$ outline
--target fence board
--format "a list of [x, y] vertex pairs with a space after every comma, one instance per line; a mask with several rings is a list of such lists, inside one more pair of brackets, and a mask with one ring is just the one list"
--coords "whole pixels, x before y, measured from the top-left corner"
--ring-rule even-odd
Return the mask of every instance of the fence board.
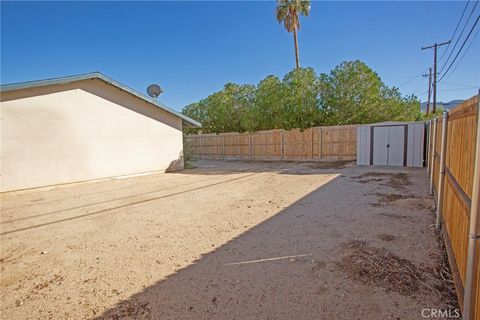
[[225, 159], [254, 160], [295, 160], [308, 161], [331, 160], [356, 160], [356, 125], [348, 125], [346, 126], [316, 127], [303, 130], [296, 129], [287, 131], [279, 129], [262, 131], [251, 133], [233, 133], [189, 135], [186, 139], [190, 144], [195, 158], [202, 159]]
[[446, 179], [445, 187], [443, 216], [446, 229], [450, 240], [457, 265], [463, 285], [466, 270], [466, 266], [468, 243], [468, 237], [469, 223], [468, 212], [469, 208], [465, 207], [458, 195], [449, 179]]
[[449, 113], [449, 118], [447, 136], [447, 146], [446, 165], [452, 173], [465, 193], [471, 198], [473, 182], [475, 155], [475, 132], [477, 119], [476, 118], [476, 113], [471, 113], [468, 115], [464, 115], [466, 110], [471, 110], [471, 107], [477, 103], [477, 99], [473, 99], [470, 103], [464, 102]]
[[480, 239], [477, 240], [476, 253], [476, 270], [477, 270], [475, 278], [476, 285], [475, 296], [475, 305], [473, 309], [475, 310], [474, 313], [476, 317], [475, 319], [480, 320]]

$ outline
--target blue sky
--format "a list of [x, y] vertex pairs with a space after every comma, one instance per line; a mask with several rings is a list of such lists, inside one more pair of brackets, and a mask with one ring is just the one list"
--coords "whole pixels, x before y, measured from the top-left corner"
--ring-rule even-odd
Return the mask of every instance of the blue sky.
[[[1, 2], [1, 84], [99, 71], [141, 92], [151, 83], [158, 83], [166, 90], [158, 100], [177, 110], [218, 90], [227, 82], [255, 84], [268, 75], [273, 74], [282, 77], [294, 67], [293, 37], [274, 19], [275, 2], [195, 2]], [[399, 89], [406, 94], [416, 93], [424, 101], [426, 97], [427, 80], [418, 75], [433, 63], [433, 50], [421, 51], [420, 46], [447, 40], [451, 37], [466, 2], [318, 2], [312, 2], [311, 15], [301, 19], [302, 26], [299, 34], [300, 62], [303, 67], [313, 67], [317, 73], [327, 72], [344, 60], [360, 59], [373, 68], [387, 85], [399, 86], [414, 78]], [[438, 100], [445, 101], [473, 96], [480, 85], [480, 35], [478, 35], [454, 73], [443, 83], [439, 84]], [[480, 13], [479, 4], [472, 18]], [[467, 14], [474, 4], [470, 3]]]

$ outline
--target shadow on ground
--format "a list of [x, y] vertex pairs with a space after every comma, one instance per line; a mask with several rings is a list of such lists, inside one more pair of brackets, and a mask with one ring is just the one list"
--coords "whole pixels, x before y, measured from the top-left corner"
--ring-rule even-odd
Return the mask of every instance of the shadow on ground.
[[[350, 160], [346, 161], [342, 160], [332, 161], [320, 161], [316, 162], [310, 161], [301, 162], [295, 161], [261, 161], [255, 160], [253, 161], [227, 160], [219, 162], [208, 160], [197, 160], [191, 164], [193, 168], [175, 172], [175, 174], [187, 174], [210, 175], [227, 175], [236, 174], [242, 172], [276, 172], [282, 174], [306, 174], [325, 173], [325, 170], [331, 169], [337, 171], [341, 169], [354, 166], [355, 162]], [[243, 164], [239, 168], [239, 163]], [[292, 164], [296, 165], [292, 169]]]
[[[436, 299], [420, 293], [412, 296], [406, 296], [353, 281], [337, 268], [341, 245], [351, 240], [370, 240], [376, 237], [379, 229], [395, 235], [399, 230], [399, 225], [412, 224], [412, 228], [427, 226], [431, 217], [396, 222], [380, 215], [384, 208], [375, 208], [364, 204], [354, 205], [366, 197], [357, 183], [350, 194], [338, 194], [348, 184], [353, 185], [345, 176], [339, 176], [281, 211], [274, 216], [203, 256], [187, 267], [179, 270], [118, 304], [95, 319], [344, 319], [418, 318], [421, 305], [431, 306], [440, 303]], [[408, 242], [400, 252], [410, 250]], [[279, 170], [278, 164], [270, 170]]]

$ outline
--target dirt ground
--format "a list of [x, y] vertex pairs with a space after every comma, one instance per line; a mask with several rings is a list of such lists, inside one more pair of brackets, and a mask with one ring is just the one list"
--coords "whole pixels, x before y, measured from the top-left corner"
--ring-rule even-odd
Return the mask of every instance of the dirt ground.
[[1, 314], [4, 319], [331, 319], [419, 319], [423, 308], [446, 308], [453, 304], [441, 247], [433, 227], [433, 201], [427, 194], [427, 178], [425, 169], [356, 167], [352, 164], [196, 161], [196, 168], [174, 173], [157, 174], [68, 185], [54, 188], [1, 195]]

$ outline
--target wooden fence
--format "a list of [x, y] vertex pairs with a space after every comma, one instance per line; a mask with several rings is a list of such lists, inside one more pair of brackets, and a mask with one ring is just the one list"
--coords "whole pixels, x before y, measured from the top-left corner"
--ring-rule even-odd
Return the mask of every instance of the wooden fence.
[[253, 133], [233, 133], [189, 135], [186, 139], [192, 149], [194, 157], [198, 159], [221, 159], [254, 160], [293, 160], [308, 161], [331, 160], [356, 160], [356, 125], [348, 125], [345, 126], [313, 127], [302, 131], [297, 129], [287, 131], [280, 129], [276, 130], [260, 131]]
[[[429, 143], [429, 150], [435, 149], [429, 154], [433, 155], [430, 174], [437, 203], [441, 216], [443, 236], [454, 275], [456, 289], [460, 304], [463, 308], [469, 238], [470, 216], [472, 201], [472, 197], [475, 163], [480, 160], [475, 158], [479, 109], [479, 97], [475, 96], [457, 106], [447, 113], [444, 167], [444, 175], [441, 169], [442, 131], [444, 130], [441, 117], [430, 122], [432, 136]], [[476, 274], [474, 278], [472, 314], [470, 318], [464, 314], [464, 319], [480, 319], [480, 241], [477, 237], [475, 264], [474, 268]], [[475, 232], [480, 235], [480, 229]]]

